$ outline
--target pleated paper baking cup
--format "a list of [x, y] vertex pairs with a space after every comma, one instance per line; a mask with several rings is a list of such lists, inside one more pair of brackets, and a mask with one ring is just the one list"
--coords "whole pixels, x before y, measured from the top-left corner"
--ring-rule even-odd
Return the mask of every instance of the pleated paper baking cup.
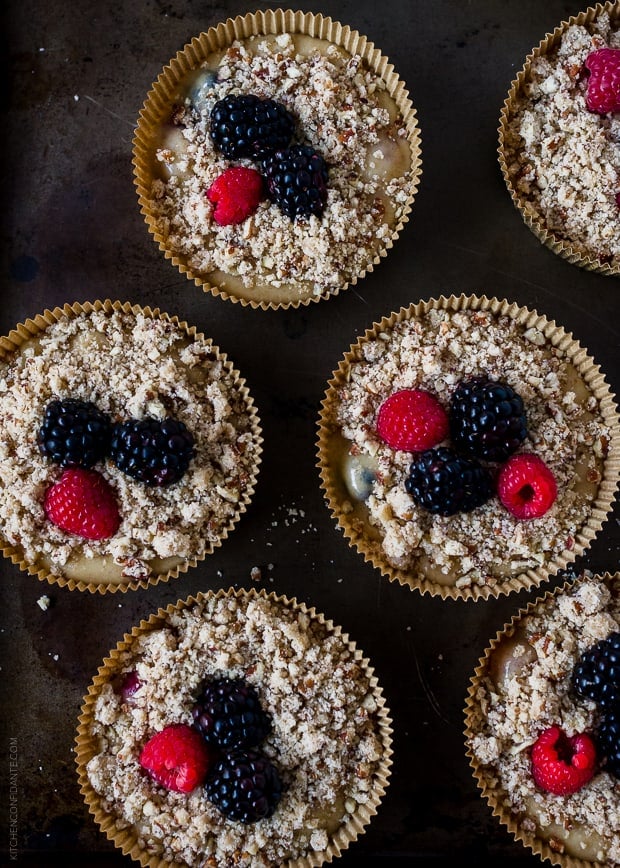
[[[364, 35], [323, 15], [276, 9], [231, 18], [192, 39], [165, 67], [150, 89], [139, 115], [133, 150], [134, 182], [148, 230], [168, 261], [206, 292], [256, 309], [295, 308], [336, 295], [371, 271], [390, 250], [408, 220], [421, 175], [420, 140], [416, 114], [405, 87], [389, 61]], [[217, 101], [230, 94], [274, 100], [284, 106], [291, 116], [291, 134], [239, 148], [246, 127], [235, 127], [232, 137], [224, 131], [216, 143], [212, 138], [211, 110]], [[292, 151], [274, 161], [270, 170], [264, 161], [275, 147], [286, 150], [289, 139], [292, 147], [301, 144], [315, 150], [327, 165], [327, 187], [318, 167], [292, 163]], [[228, 182], [247, 190], [256, 183], [256, 198], [245, 192], [231, 204]], [[289, 178], [280, 186], [279, 176]]]
[[[47, 582], [99, 593], [138, 589], [175, 577], [201, 561], [227, 538], [252, 499], [262, 453], [262, 434], [256, 408], [243, 379], [223, 352], [192, 326], [157, 309], [108, 300], [60, 306], [25, 321], [0, 340], [0, 378], [4, 411], [0, 420], [0, 542], [2, 553], [21, 569]], [[94, 436], [90, 414], [99, 413]]]
[[[619, 864], [620, 832], [617, 821], [618, 795], [616, 779], [605, 771], [596, 734], [603, 720], [600, 710], [593, 701], [580, 699], [571, 680], [576, 665], [584, 653], [617, 629], [620, 618], [620, 573], [597, 576], [582, 574], [574, 583], [568, 583], [523, 608], [492, 638], [470, 680], [464, 713], [466, 753], [480, 792], [495, 816], [515, 840], [549, 863], [567, 868], [607, 868]], [[533, 782], [531, 749], [540, 736], [556, 725], [567, 739], [584, 733], [596, 743], [595, 773], [574, 794], [552, 794]]]
[[[532, 588], [568, 565], [586, 550], [609, 515], [620, 476], [620, 425], [617, 408], [604, 376], [586, 350], [557, 324], [537, 312], [497, 298], [460, 295], [422, 301], [382, 318], [350, 347], [329, 381], [318, 422], [318, 465], [323, 493], [331, 513], [350, 545], [391, 581], [443, 598], [479, 600]], [[469, 499], [458, 501], [460, 487], [445, 484], [424, 507], [416, 505], [406, 486], [415, 449], [423, 451], [432, 445], [449, 448], [460, 461], [465, 457], [449, 432], [442, 441], [418, 446], [397, 442], [391, 446], [377, 431], [379, 410], [392, 393], [408, 390], [428, 391], [448, 414], [452, 395], [461, 381], [484, 376], [506, 384], [523, 399], [528, 435], [518, 451], [535, 454], [554, 474], [559, 496], [543, 516], [523, 521], [515, 517], [496, 496], [497, 477], [506, 462], [481, 462], [490, 475], [491, 496], [484, 502], [472, 504], [470, 482], [463, 482]], [[457, 507], [453, 515], [433, 513], [447, 510], [452, 503]], [[459, 463], [457, 477], [470, 471]], [[521, 494], [528, 499], [533, 491], [526, 487]], [[473, 490], [477, 494], [484, 486], [477, 482]], [[407, 419], [393, 425], [407, 428]]]
[[[609, 276], [620, 275], [620, 237], [618, 228], [617, 182], [617, 145], [607, 134], [608, 124], [604, 117], [587, 110], [584, 97], [589, 73], [584, 64], [588, 51], [607, 46], [608, 40], [601, 32], [601, 14], [609, 15], [611, 33], [617, 29], [620, 18], [620, 2], [606, 2], [597, 4], [561, 23], [552, 33], [548, 33], [526, 58], [524, 65], [511, 85], [500, 116], [498, 156], [502, 173], [513, 202], [528, 227], [545, 246], [558, 255], [581, 268]], [[582, 37], [593, 35], [592, 44], [586, 45], [576, 37], [575, 27], [583, 28]], [[572, 61], [568, 46], [574, 46], [576, 54]], [[563, 58], [557, 60], [564, 39]], [[550, 66], [540, 67], [544, 59]]]
[[[236, 864], [243, 868], [259, 864], [309, 868], [331, 862], [366, 830], [385, 793], [392, 765], [392, 722], [380, 687], [368, 660], [338, 625], [297, 600], [260, 591], [231, 589], [201, 594], [168, 606], [133, 628], [103, 662], [84, 699], [76, 739], [76, 760], [81, 792], [97, 824], [114, 844], [144, 867], [163, 868], [171, 862], [191, 868]], [[139, 758], [145, 742], [169, 725], [193, 723], [192, 710], [204, 685], [220, 678], [244, 679], [255, 690], [262, 709], [271, 719], [271, 731], [254, 749], [272, 762], [282, 782], [282, 794], [271, 815], [247, 823], [225, 818], [214, 803], [212, 785], [218, 769], [212, 763], [191, 793], [174, 793], [155, 783], [140, 765]], [[219, 748], [212, 747], [215, 765], [223, 758]]]

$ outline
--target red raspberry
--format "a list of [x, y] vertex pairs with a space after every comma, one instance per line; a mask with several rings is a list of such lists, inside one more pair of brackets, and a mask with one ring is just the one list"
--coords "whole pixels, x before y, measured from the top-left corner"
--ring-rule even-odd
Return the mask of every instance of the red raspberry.
[[541, 734], [532, 748], [531, 757], [532, 776], [537, 786], [545, 791], [561, 796], [573, 794], [582, 788], [594, 775], [596, 764], [596, 751], [592, 739], [586, 734], [579, 734], [569, 737], [557, 726], [552, 726]]
[[139, 758], [140, 764], [156, 782], [170, 790], [177, 792], [189, 793], [203, 783], [216, 757], [215, 753], [207, 744], [198, 732], [186, 724], [171, 724], [156, 734], [145, 744]]
[[386, 443], [394, 449], [410, 452], [427, 450], [435, 446], [447, 437], [449, 424], [446, 412], [436, 397], [426, 391], [418, 389], [407, 389], [393, 393], [380, 407], [377, 419], [377, 432]]
[[46, 491], [44, 502], [44, 511], [51, 522], [68, 533], [95, 540], [109, 538], [117, 531], [120, 521], [117, 504], [113, 490], [104, 478], [96, 471], [79, 468], [72, 468], [64, 471], [59, 480]]
[[557, 496], [557, 486], [553, 474], [539, 456], [528, 453], [520, 453], [510, 457], [502, 467], [498, 476], [497, 489], [500, 500], [506, 509], [519, 519], [529, 519], [541, 517], [550, 509]]
[[590, 111], [602, 114], [620, 111], [620, 49], [606, 48], [601, 48], [590, 53], [586, 59], [585, 65], [590, 71], [587, 87], [586, 104]]
[[126, 674], [121, 683], [120, 688], [121, 699], [129, 704], [134, 704], [134, 695], [139, 691], [142, 686], [142, 682], [139, 678], [136, 671], [132, 670]]
[[263, 179], [259, 172], [254, 169], [243, 167], [232, 167], [227, 169], [213, 182], [206, 195], [210, 202], [215, 205], [213, 216], [216, 222], [221, 226], [241, 223], [255, 211], [263, 195]]

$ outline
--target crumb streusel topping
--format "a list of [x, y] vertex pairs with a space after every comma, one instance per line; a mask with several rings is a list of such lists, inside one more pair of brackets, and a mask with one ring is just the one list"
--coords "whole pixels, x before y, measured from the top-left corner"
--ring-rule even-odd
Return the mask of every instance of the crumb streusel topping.
[[[202, 89], [198, 100], [186, 97], [172, 115], [177, 126], [164, 129], [156, 156], [166, 176], [153, 181], [151, 208], [159, 231], [167, 240], [168, 245], [194, 272], [206, 276], [217, 285], [230, 286], [247, 298], [258, 297], [266, 288], [273, 298], [317, 296], [337, 289], [363, 271], [387, 243], [411, 196], [411, 153], [403, 120], [382, 79], [366, 67], [364, 60], [326, 42], [301, 35], [282, 34], [276, 37], [258, 37], [234, 42], [221, 59], [212, 61], [217, 77], [210, 90]], [[328, 199], [322, 216], [292, 221], [266, 198], [252, 216], [238, 225], [218, 226], [205, 192], [230, 163], [215, 150], [209, 134], [209, 113], [217, 100], [236, 93], [250, 93], [281, 102], [296, 120], [295, 140], [313, 146], [329, 165]], [[242, 159], [235, 164], [255, 166], [251, 161]]]
[[586, 106], [587, 73], [584, 64], [589, 52], [604, 47], [620, 48], [620, 32], [610, 22], [608, 13], [602, 13], [590, 27], [572, 25], [564, 33], [558, 48], [535, 59], [531, 65], [531, 71], [511, 110], [507, 127], [504, 154], [512, 184], [532, 216], [541, 221], [549, 232], [561, 240], [565, 240], [583, 254], [614, 265], [620, 264], [620, 210], [615, 198], [620, 191], [620, 115], [601, 116], [588, 110]]
[[600, 715], [593, 701], [578, 699], [570, 685], [573, 670], [583, 652], [620, 629], [620, 590], [617, 579], [608, 585], [599, 580], [582, 577], [571, 589], [540, 605], [517, 622], [514, 640], [503, 639], [486, 659], [485, 671], [478, 682], [469, 727], [469, 745], [475, 757], [489, 777], [505, 794], [506, 812], [516, 818], [528, 834], [544, 837], [555, 851], [611, 865], [620, 865], [620, 787], [616, 778], [601, 770], [576, 793], [566, 796], [553, 795], [536, 788], [531, 773], [530, 749], [540, 734], [551, 726], [558, 725], [568, 736], [596, 730]]
[[[0, 524], [5, 541], [21, 550], [27, 563], [38, 564], [43, 560], [53, 575], [63, 575], [76, 557], [84, 564], [82, 577], [88, 580], [88, 564], [107, 556], [109, 579], [116, 564], [119, 578], [145, 578], [151, 573], [152, 564], [201, 556], [219, 537], [237, 510], [257, 464], [259, 452], [248, 403], [234, 377], [232, 366], [221, 358], [207, 339], [190, 337], [182, 328], [164, 319], [133, 313], [99, 311], [61, 318], [0, 363], [0, 397], [3, 409], [0, 419]], [[63, 471], [43, 456], [36, 440], [48, 402], [57, 399], [74, 398], [92, 402], [115, 422], [133, 418], [173, 416], [185, 423], [195, 438], [195, 455], [183, 479], [167, 487], [146, 486], [123, 473], [109, 460], [94, 467], [112, 484], [122, 521], [117, 532], [108, 540], [90, 541], [66, 533], [46, 519], [43, 507], [44, 493]]]
[[[366, 668], [339, 635], [301, 610], [261, 597], [245, 601], [225, 595], [167, 615], [165, 625], [139, 636], [121, 656], [96, 699], [90, 730], [100, 747], [86, 769], [92, 786], [101, 797], [103, 810], [116, 817], [117, 830], [133, 825], [146, 850], [193, 867], [240, 868], [277, 865], [327, 847], [330, 838], [359, 807], [370, 802], [384, 752], [377, 718], [378, 698]], [[283, 778], [284, 794], [273, 816], [248, 825], [228, 820], [206, 799], [203, 786], [186, 795], [168, 791], [154, 783], [138, 764], [143, 744], [156, 732], [173, 723], [192, 723], [191, 710], [204, 679], [222, 677], [245, 678], [258, 692], [262, 706], [272, 719], [273, 730], [261, 747]], [[116, 676], [135, 670], [142, 684], [127, 706], [113, 687]]]
[[[556, 554], [572, 548], [577, 531], [585, 524], [601, 478], [602, 461], [607, 452], [611, 434], [601, 415], [598, 401], [572, 367], [540, 330], [519, 325], [514, 319], [484, 311], [460, 311], [432, 310], [423, 317], [404, 320], [367, 341], [362, 341], [348, 370], [346, 381], [337, 391], [330, 406], [330, 423], [344, 439], [341, 453], [370, 459], [376, 469], [374, 485], [363, 505], [347, 498], [340, 504], [352, 523], [361, 522], [362, 535], [378, 534], [383, 557], [395, 568], [425, 575], [441, 583], [462, 587], [493, 585], [542, 564]], [[446, 517], [431, 514], [416, 505], [404, 486], [413, 454], [392, 449], [376, 433], [378, 409], [390, 394], [401, 389], [421, 388], [435, 394], [446, 409], [459, 381], [481, 374], [507, 383], [523, 398], [529, 434], [518, 451], [535, 453], [550, 467], [559, 489], [556, 503], [542, 518], [519, 522], [494, 496], [475, 510]]]

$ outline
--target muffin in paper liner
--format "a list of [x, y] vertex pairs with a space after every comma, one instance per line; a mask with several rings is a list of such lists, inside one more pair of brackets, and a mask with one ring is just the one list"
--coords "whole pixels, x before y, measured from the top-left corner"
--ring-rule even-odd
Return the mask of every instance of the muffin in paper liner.
[[[466, 753], [478, 787], [496, 817], [512, 836], [539, 857], [563, 868], [609, 868], [620, 864], [620, 803], [616, 778], [606, 771], [596, 735], [604, 716], [596, 702], [578, 697], [572, 682], [573, 669], [582, 654], [620, 628], [620, 573], [599, 575], [585, 573], [520, 609], [490, 642], [479, 662], [469, 684], [464, 712]], [[568, 738], [586, 732], [598, 747], [594, 776], [572, 795], [553, 795], [536, 786], [531, 777], [531, 748], [542, 732], [556, 725]]]
[[[381, 319], [350, 347], [329, 381], [318, 422], [318, 467], [325, 500], [348, 542], [388, 579], [442, 598], [481, 600], [536, 586], [584, 553], [610, 512], [620, 476], [620, 422], [614, 399], [599, 367], [571, 335], [539, 313], [498, 298], [460, 295], [419, 302]], [[380, 406], [393, 391], [418, 388], [435, 394], [446, 411], [459, 380], [482, 375], [508, 383], [524, 400], [529, 435], [517, 451], [535, 453], [549, 465], [558, 483], [558, 498], [546, 516], [526, 522], [513, 517], [495, 495], [474, 510], [443, 518], [417, 508], [404, 485], [414, 453], [394, 450], [378, 436], [375, 425]], [[572, 479], [578, 473], [580, 495], [575, 495]], [[579, 436], [590, 442], [577, 446]], [[450, 435], [440, 445], [451, 446]]]
[[[117, 847], [144, 866], [164, 868], [173, 853], [176, 863], [196, 868], [208, 865], [264, 866], [277, 864], [295, 868], [312, 868], [332, 861], [364, 832], [385, 794], [392, 765], [392, 724], [381, 689], [368, 660], [340, 627], [300, 601], [260, 590], [231, 589], [202, 593], [159, 610], [130, 631], [103, 662], [84, 699], [74, 748], [81, 792], [98, 826]], [[155, 784], [139, 766], [138, 757], [143, 743], [157, 731], [172, 723], [192, 723], [192, 706], [203, 680], [222, 677], [245, 678], [254, 688], [272, 723], [272, 730], [258, 749], [274, 763], [283, 782], [283, 794], [272, 816], [247, 825], [226, 819], [206, 798], [200, 785], [189, 795], [172, 793]], [[127, 673], [138, 679], [132, 707], [118, 695]], [[165, 826], [164, 834], [150, 834], [159, 819]], [[136, 829], [134, 814], [142, 826]]]
[[[219, 348], [192, 326], [157, 309], [108, 300], [60, 306], [26, 320], [0, 340], [0, 385], [4, 408], [0, 426], [0, 542], [2, 553], [22, 570], [52, 584], [99, 593], [134, 590], [179, 576], [221, 545], [251, 501], [261, 459], [263, 438], [258, 415], [244, 380]], [[61, 476], [64, 469], [42, 453], [37, 440], [47, 404], [52, 400], [70, 398], [92, 402], [114, 423], [134, 419], [179, 417], [194, 438], [194, 455], [181, 481], [159, 487], [139, 482], [116, 467], [109, 456], [91, 467], [112, 486], [119, 511], [120, 527], [109, 539], [89, 540], [65, 532], [48, 520], [44, 508], [45, 493]]]
[[[324, 15], [279, 9], [254, 12], [225, 21], [192, 39], [164, 68], [148, 94], [139, 115], [133, 150], [134, 182], [147, 227], [167, 259], [205, 292], [261, 310], [296, 307], [336, 295], [374, 269], [393, 245], [409, 216], [421, 174], [420, 139], [416, 116], [406, 89], [386, 57], [364, 36]], [[231, 166], [261, 169], [261, 164], [246, 158], [227, 160], [215, 150], [209, 135], [209, 115], [214, 102], [228, 93], [250, 93], [282, 102], [295, 118], [293, 140], [314, 147], [329, 163], [328, 200], [322, 216], [292, 221], [265, 196], [254, 213], [236, 225], [217, 226], [206, 193], [215, 179]], [[316, 47], [322, 58], [308, 59]], [[345, 105], [352, 92], [356, 99]]]
[[513, 202], [528, 227], [545, 246], [570, 262], [587, 270], [609, 276], [620, 276], [620, 222], [618, 218], [618, 123], [616, 115], [601, 116], [587, 110], [585, 102], [588, 74], [584, 61], [590, 51], [610, 45], [620, 49], [620, 1], [597, 4], [561, 23], [552, 33], [548, 33], [526, 58], [524, 65], [511, 85], [500, 116], [498, 156], [502, 173]]

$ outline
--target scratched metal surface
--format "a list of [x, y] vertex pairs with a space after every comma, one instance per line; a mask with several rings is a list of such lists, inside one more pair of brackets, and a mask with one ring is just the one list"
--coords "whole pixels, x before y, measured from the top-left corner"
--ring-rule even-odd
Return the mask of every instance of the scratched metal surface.
[[[580, 6], [561, 0], [478, 1], [306, 0], [305, 9], [330, 15], [367, 35], [391, 60], [410, 90], [422, 130], [423, 176], [411, 219], [390, 255], [353, 290], [299, 311], [262, 313], [202, 294], [164, 260], [145, 229], [132, 187], [131, 139], [142, 100], [163, 65], [193, 36], [229, 16], [261, 8], [261, 2], [162, 0], [54, 2], [47, 0], [12, 0], [4, 6], [4, 36], [10, 88], [3, 88], [2, 237], [0, 333], [48, 306], [107, 297], [153, 305], [184, 318], [215, 339], [246, 377], [264, 423], [265, 453], [254, 501], [227, 542], [196, 569], [170, 584], [121, 596], [80, 594], [40, 583], [6, 561], [0, 562], [2, 603], [3, 796], [0, 800], [0, 834], [4, 862], [9, 863], [9, 747], [16, 748], [18, 861], [27, 866], [120, 866], [132, 864], [100, 834], [79, 798], [71, 746], [81, 699], [103, 656], [133, 624], [161, 606], [207, 588], [251, 585], [250, 568], [260, 565], [264, 587], [307, 601], [344, 626], [374, 663], [395, 721], [395, 763], [387, 796], [365, 835], [339, 859], [341, 866], [408, 865], [535, 865], [541, 863], [505, 834], [477, 794], [462, 744], [462, 712], [468, 679], [489, 638], [534, 594], [475, 604], [446, 603], [389, 583], [347, 546], [334, 525], [321, 496], [315, 462], [315, 421], [327, 378], [350, 343], [374, 321], [401, 306], [443, 292], [485, 292], [518, 301], [554, 318], [591, 350], [617, 394], [620, 387], [618, 349], [620, 301], [618, 281], [579, 270], [546, 250], [521, 222], [508, 197], [496, 161], [496, 126], [508, 85], [531, 47]], [[620, 534], [617, 511], [578, 566], [598, 571], [618, 569]], [[44, 613], [36, 602], [46, 592], [52, 606]]]

